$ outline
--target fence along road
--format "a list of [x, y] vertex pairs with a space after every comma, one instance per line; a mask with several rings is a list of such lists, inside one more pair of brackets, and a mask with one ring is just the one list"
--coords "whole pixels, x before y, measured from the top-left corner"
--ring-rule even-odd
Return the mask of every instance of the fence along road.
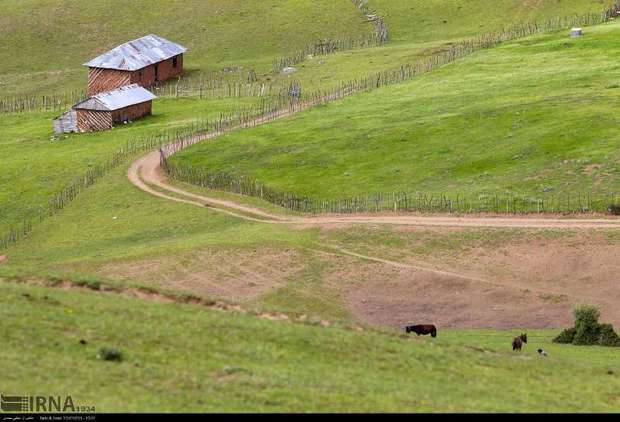
[[[250, 221], [273, 224], [317, 225], [342, 224], [375, 225], [379, 224], [415, 226], [464, 227], [519, 228], [588, 229], [620, 229], [620, 218], [568, 218], [560, 216], [540, 217], [516, 216], [512, 217], [480, 216], [401, 215], [387, 214], [359, 215], [291, 216], [273, 214], [261, 209], [230, 200], [225, 200], [205, 194], [195, 194], [169, 184], [160, 163], [160, 151], [152, 151], [133, 162], [128, 171], [128, 177], [131, 183], [143, 191], [164, 199], [204, 207]], [[216, 138], [218, 133], [195, 138], [195, 142], [186, 142], [187, 147], [198, 141]], [[287, 112], [278, 117], [284, 117]]]

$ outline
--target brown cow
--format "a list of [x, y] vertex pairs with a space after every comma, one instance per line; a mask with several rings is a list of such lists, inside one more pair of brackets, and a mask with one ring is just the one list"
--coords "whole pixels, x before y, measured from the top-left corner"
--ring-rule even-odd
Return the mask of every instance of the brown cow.
[[512, 342], [512, 345], [513, 351], [516, 350], [521, 351], [522, 345], [523, 343], [527, 343], [527, 334], [522, 334], [519, 336], [514, 338]]
[[432, 337], [436, 337], [437, 333], [437, 330], [435, 326], [431, 324], [425, 324], [421, 325], [411, 325], [406, 327], [406, 333], [414, 332], [418, 335], [424, 335], [431, 334]]

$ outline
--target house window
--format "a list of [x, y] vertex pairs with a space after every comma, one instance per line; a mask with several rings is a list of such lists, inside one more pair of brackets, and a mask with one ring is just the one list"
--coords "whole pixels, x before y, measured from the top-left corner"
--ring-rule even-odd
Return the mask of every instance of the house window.
[[176, 68], [177, 66], [177, 56], [176, 56], [172, 58], [172, 64], [173, 68]]

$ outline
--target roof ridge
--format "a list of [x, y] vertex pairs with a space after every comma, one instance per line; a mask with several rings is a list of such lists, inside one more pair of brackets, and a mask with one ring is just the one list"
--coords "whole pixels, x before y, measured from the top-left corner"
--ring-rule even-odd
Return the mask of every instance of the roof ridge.
[[186, 52], [188, 48], [152, 33], [135, 39], [122, 43], [84, 64], [86, 66], [91, 67], [135, 71]]

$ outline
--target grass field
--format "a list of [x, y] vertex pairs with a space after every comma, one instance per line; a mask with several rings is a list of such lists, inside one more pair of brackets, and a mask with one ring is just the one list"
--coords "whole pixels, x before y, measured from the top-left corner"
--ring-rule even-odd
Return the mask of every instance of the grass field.
[[19, 94], [38, 94], [84, 88], [87, 70], [81, 64], [125, 41], [154, 33], [186, 46], [189, 50], [183, 62], [188, 72], [216, 70], [232, 66], [252, 67], [260, 71], [268, 70], [274, 57], [305, 46], [318, 39], [361, 35], [371, 31], [373, 27], [364, 22], [360, 13], [349, 0], [320, 0], [316, 1], [294, 0], [279, 1], [273, 0], [254, 1], [234, 0], [193, 0], [189, 1], [159, 0], [156, 7], [152, 7], [152, 2], [144, 0], [128, 2], [117, 0], [107, 1], [94, 5], [83, 1], [9, 0], [2, 3], [3, 12], [0, 16], [0, 38], [4, 41], [0, 47], [0, 97]]
[[52, 196], [77, 177], [81, 176], [88, 169], [109, 160], [112, 154], [129, 141], [170, 129], [182, 127], [200, 119], [214, 118], [220, 115], [255, 103], [258, 99], [248, 98], [237, 99], [201, 101], [192, 99], [161, 99], [154, 101], [153, 116], [135, 122], [126, 126], [117, 127], [111, 131], [83, 134], [64, 135], [60, 140], [52, 141], [51, 119], [56, 116], [52, 113], [7, 114], [0, 117], [0, 147], [3, 153], [2, 169], [0, 176], [0, 233], [3, 233], [13, 226], [36, 216], [41, 208], [45, 207]]
[[[618, 230], [553, 230], [363, 226], [290, 226], [247, 221], [201, 207], [171, 202], [142, 192], [127, 181], [127, 168], [140, 152], [108, 172], [56, 214], [36, 223], [32, 233], [0, 252], [0, 330], [5, 364], [0, 369], [2, 394], [72, 395], [77, 405], [94, 405], [99, 412], [316, 411], [619, 412], [620, 388], [616, 349], [551, 344], [559, 329], [531, 329], [568, 326], [574, 304], [589, 303], [600, 306], [603, 320], [618, 325]], [[349, 97], [258, 128], [241, 130], [173, 156], [176, 162], [258, 179], [272, 187], [320, 198], [338, 198], [381, 191], [453, 192], [474, 196], [486, 193], [540, 195], [574, 191], [602, 194], [620, 190], [620, 136], [616, 110], [620, 104], [620, 23], [585, 28], [585, 37], [570, 40], [565, 33], [539, 35], [480, 52], [408, 82]], [[611, 4], [609, 0], [369, 0], [369, 5], [386, 18], [391, 34], [390, 44], [305, 59], [290, 76], [272, 72], [272, 61], [319, 39], [366, 35], [373, 29], [349, 0], [202, 0], [111, 1], [5, 0], [0, 15], [0, 97], [71, 91], [86, 86], [85, 61], [120, 43], [153, 32], [189, 47], [185, 62], [188, 78], [213, 69], [256, 69], [260, 82], [301, 82], [302, 92], [329, 88], [341, 82], [408, 63], [443, 50], [457, 40], [523, 22], [598, 11]], [[153, 116], [110, 131], [51, 139], [51, 112], [0, 114], [0, 235], [36, 215], [58, 191], [130, 141], [257, 104], [258, 97], [211, 100], [161, 98], [154, 102]], [[440, 325], [438, 338], [403, 336], [402, 324], [422, 320]], [[208, 190], [210, 194], [283, 214], [287, 211], [258, 199]], [[197, 298], [220, 301], [247, 314], [184, 303]], [[125, 361], [109, 362], [96, 358], [99, 347], [118, 347]], [[526, 330], [530, 340], [521, 354], [510, 351], [511, 338]], [[190, 192], [205, 193], [203, 188], [173, 181]], [[550, 352], [547, 359], [535, 354], [538, 346]]]
[[[11, 320], [11, 329], [3, 327], [3, 355], [14, 364], [0, 369], [4, 391], [23, 394], [72, 395], [75, 403], [95, 406], [98, 412], [134, 411], [365, 411], [617, 411], [620, 405], [620, 384], [615, 363], [615, 350], [552, 345], [550, 340], [556, 331], [528, 332], [530, 340], [522, 354], [509, 351], [510, 341], [517, 331], [440, 331], [437, 338], [405, 338], [372, 330], [361, 333], [336, 325], [326, 328], [309, 324], [267, 321], [254, 317], [208, 310], [190, 305], [155, 303], [110, 294], [27, 286], [3, 283], [0, 287], [0, 317], [4, 324]], [[97, 360], [97, 350], [103, 346], [120, 348], [125, 357], [123, 363]], [[547, 359], [539, 358], [534, 350], [542, 346], [550, 353]]]
[[390, 33], [390, 42], [380, 48], [365, 48], [314, 57], [295, 65], [298, 71], [288, 75], [261, 74], [262, 80], [299, 80], [305, 90], [313, 90], [321, 87], [330, 86], [375, 72], [392, 69], [438, 51], [461, 39], [485, 33], [495, 32], [515, 24], [527, 22], [544, 22], [554, 18], [598, 12], [611, 6], [612, 2], [605, 0], [592, 1], [586, 0], [559, 1], [553, 0], [532, 1], [514, 0], [477, 0], [464, 3], [458, 0], [410, 0], [406, 1], [392, 0], [372, 0], [368, 2], [371, 9], [385, 17]]
[[376, 192], [418, 192], [447, 193], [471, 196], [487, 193], [539, 196], [572, 192], [600, 195], [620, 190], [618, 118], [614, 112], [620, 101], [617, 79], [620, 75], [615, 58], [620, 50], [620, 24], [613, 23], [587, 29], [584, 38], [569, 39], [564, 32], [533, 37], [481, 52], [409, 82], [381, 89], [373, 93], [354, 96], [262, 127], [228, 135], [215, 142], [197, 145], [173, 157], [173, 162], [255, 178], [272, 187], [318, 198], [342, 198]]
[[482, 33], [493, 32], [516, 23], [527, 22], [539, 22], [562, 16], [578, 15], [602, 10], [612, 5], [613, 1], [600, 0], [477, 0], [464, 2], [460, 0], [369, 0], [369, 6], [379, 11], [385, 18], [390, 29], [391, 39], [394, 43], [407, 42], [422, 42], [460, 38]]
[[[154, 10], [150, 13], [145, 0], [136, 1], [126, 4], [117, 0], [93, 7], [78, 0], [67, 2], [35, 0], [21, 1], [9, 0], [4, 6], [0, 22], [0, 33], [6, 41], [0, 48], [0, 57], [7, 57], [0, 65], [0, 97], [19, 95], [62, 93], [82, 89], [86, 81], [86, 70], [80, 65], [93, 57], [123, 42], [153, 32], [189, 47], [184, 64], [189, 76], [202, 72], [241, 67], [256, 70], [262, 81], [288, 79], [269, 71], [273, 58], [287, 55], [320, 39], [356, 38], [372, 31], [372, 26], [363, 20], [361, 14], [349, 0], [307, 2], [299, 0], [250, 2], [220, 0], [181, 2], [174, 0], [159, 1], [157, 10], [167, 10], [167, 19], [162, 20]], [[291, 77], [307, 82], [303, 85], [310, 89], [318, 82], [338, 82], [356, 75], [357, 70], [380, 70], [416, 56], [423, 44], [437, 45], [481, 33], [495, 31], [517, 22], [543, 21], [556, 17], [600, 11], [612, 3], [607, 0], [573, 0], [569, 1], [475, 0], [464, 5], [456, 1], [422, 1], [372, 0], [369, 5], [385, 17], [390, 30], [392, 46], [384, 51], [372, 48], [332, 55], [319, 65], [320, 60], [300, 64], [300, 68], [312, 68]], [[111, 18], [110, 10], [121, 11]], [[277, 32], [267, 31], [268, 27], [278, 28]]]

